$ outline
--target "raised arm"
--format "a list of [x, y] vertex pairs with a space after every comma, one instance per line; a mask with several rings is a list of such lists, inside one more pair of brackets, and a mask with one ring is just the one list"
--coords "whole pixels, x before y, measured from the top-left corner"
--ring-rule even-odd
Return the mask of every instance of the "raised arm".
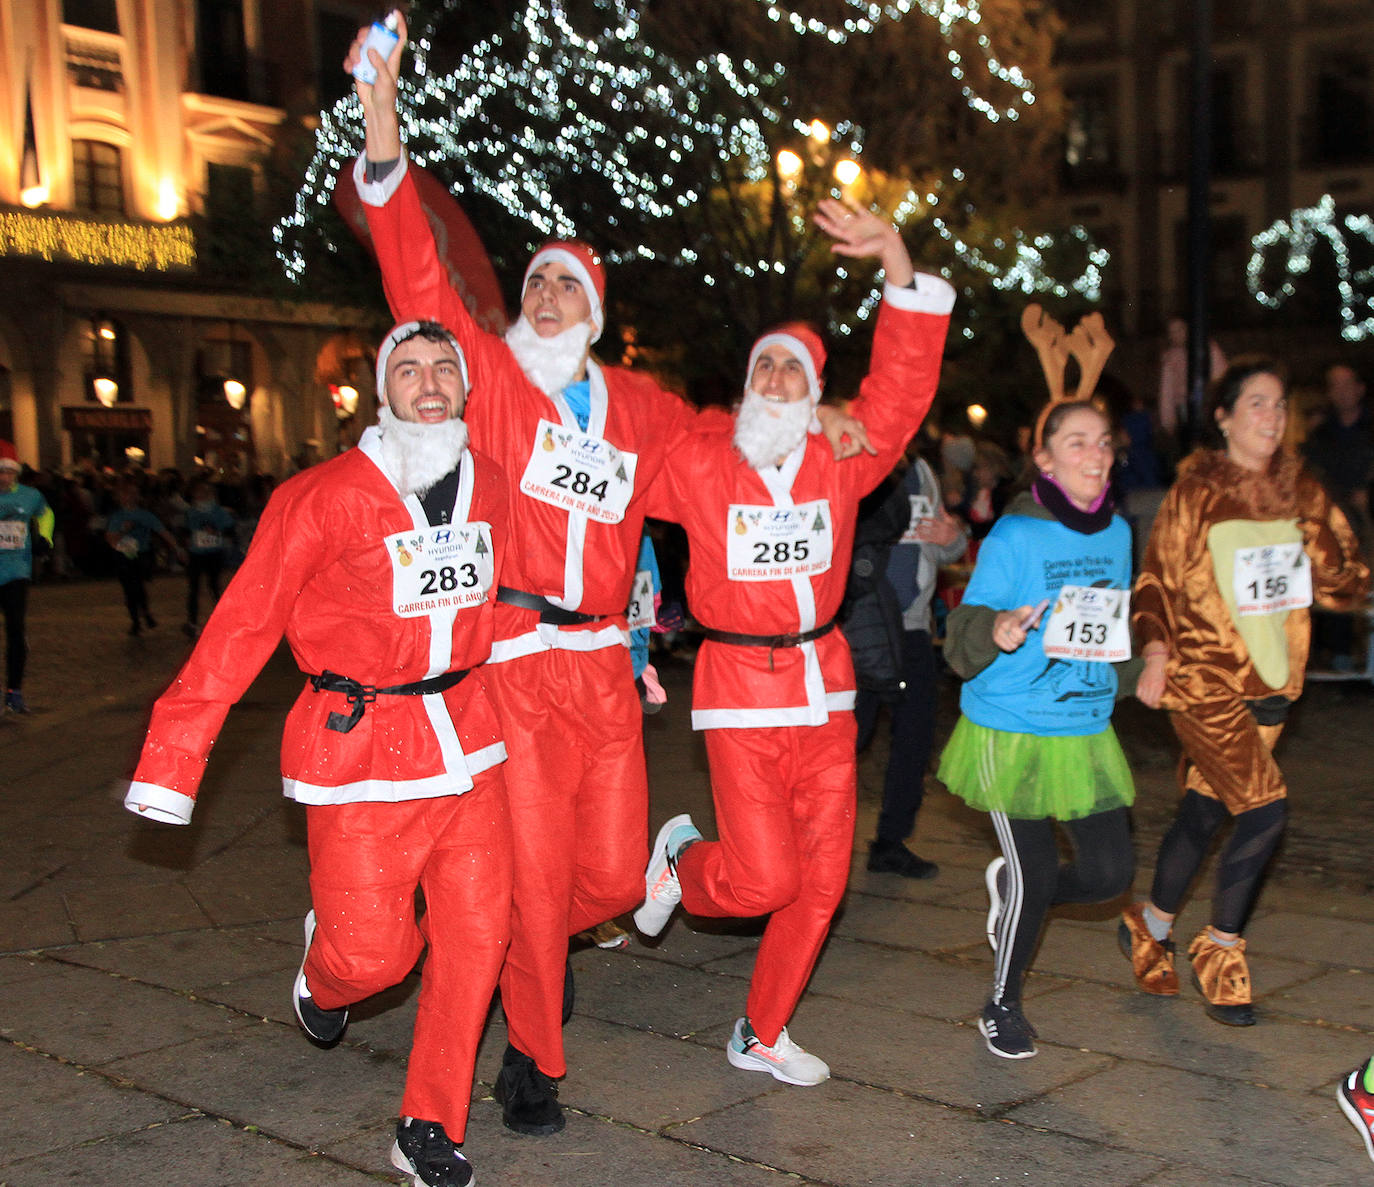
[[916, 272], [899, 231], [876, 214], [849, 203], [829, 199], [820, 202], [814, 217], [818, 227], [832, 238], [831, 252], [844, 257], [876, 259], [884, 269], [885, 281], [868, 374], [850, 410], [866, 427], [877, 456], [856, 458], [853, 477], [864, 490], [872, 488], [889, 472], [930, 407], [937, 387], [946, 332], [955, 292], [941, 277]]
[[[374, 49], [368, 56], [378, 75], [372, 85], [355, 79], [354, 84], [366, 117], [365, 150], [352, 171], [379, 263], [388, 303], [397, 322], [424, 319], [436, 320], [455, 333], [467, 357], [472, 385], [478, 386], [490, 365], [484, 355], [498, 343], [477, 326], [460, 292], [455, 288], [439, 255], [432, 228], [422, 206], [400, 141], [396, 84], [401, 56], [405, 46], [406, 27], [403, 18], [397, 26], [398, 42], [384, 61]], [[350, 73], [360, 58], [368, 29], [359, 29], [343, 65]]]
[[[407, 26], [403, 15], [396, 9], [398, 19], [396, 44], [384, 60], [374, 48], [367, 51], [368, 60], [376, 71], [376, 80], [371, 85], [355, 77], [354, 88], [363, 108], [366, 125], [365, 149], [368, 159], [375, 162], [395, 161], [402, 155], [396, 104], [400, 62], [407, 38]], [[351, 75], [362, 59], [369, 26], [363, 26], [358, 32], [343, 63], [344, 71]]]

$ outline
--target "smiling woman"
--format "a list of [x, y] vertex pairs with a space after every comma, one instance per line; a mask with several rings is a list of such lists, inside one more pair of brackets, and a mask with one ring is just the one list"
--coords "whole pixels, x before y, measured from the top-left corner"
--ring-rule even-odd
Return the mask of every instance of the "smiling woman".
[[1209, 444], [1186, 460], [1154, 523], [1136, 594], [1134, 621], [1146, 663], [1137, 691], [1142, 702], [1167, 709], [1183, 747], [1180, 807], [1159, 851], [1150, 899], [1127, 908], [1120, 931], [1138, 984], [1146, 993], [1177, 994], [1171, 926], [1216, 834], [1229, 817], [1236, 823], [1220, 854], [1210, 924], [1191, 942], [1188, 954], [1210, 1018], [1231, 1026], [1255, 1023], [1242, 929], [1254, 903], [1265, 867], [1281, 840], [1286, 818], [1286, 784], [1272, 754], [1290, 705], [1302, 691], [1309, 646], [1309, 606], [1345, 609], [1364, 596], [1370, 577], [1345, 517], [1320, 485], [1282, 445], [1288, 410], [1283, 373], [1271, 359], [1240, 359], [1218, 378], [1210, 396]]

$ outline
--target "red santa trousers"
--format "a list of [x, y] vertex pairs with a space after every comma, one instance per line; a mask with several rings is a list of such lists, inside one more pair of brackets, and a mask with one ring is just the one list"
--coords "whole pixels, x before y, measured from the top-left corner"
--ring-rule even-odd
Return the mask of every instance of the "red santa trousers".
[[[369, 802], [307, 807], [311, 895], [318, 925], [306, 963], [306, 977], [314, 999], [322, 1009], [337, 1009], [404, 980], [428, 943], [401, 1114], [441, 1123], [452, 1141], [463, 1141], [472, 1089], [476, 1051], [508, 944], [511, 861], [509, 819], [500, 767], [476, 775], [474, 788], [462, 795], [388, 803]], [[427, 910], [417, 924], [414, 905], [417, 885], [423, 890]]]
[[851, 712], [832, 712], [825, 726], [716, 729], [705, 731], [719, 841], [691, 845], [677, 863], [684, 909], [695, 915], [725, 917], [771, 914], [758, 951], [746, 1008], [757, 1037], [771, 1046], [791, 1016], [811, 974], [845, 890], [852, 857], [856, 792], [855, 721]]
[[637, 907], [644, 895], [643, 869], [647, 860], [647, 786], [642, 745], [642, 716], [627, 649], [616, 647], [587, 652], [551, 650], [484, 667], [483, 675], [499, 717], [509, 756], [504, 771], [510, 805], [515, 862], [511, 947], [500, 984], [510, 1044], [534, 1059], [543, 1073], [556, 1078], [566, 1073], [562, 1036], [562, 1005], [569, 936]]

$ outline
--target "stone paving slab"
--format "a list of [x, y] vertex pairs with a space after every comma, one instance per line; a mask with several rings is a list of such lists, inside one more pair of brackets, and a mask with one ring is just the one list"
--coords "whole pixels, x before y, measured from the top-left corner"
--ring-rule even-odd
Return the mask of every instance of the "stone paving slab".
[[979, 1009], [987, 999], [991, 978], [990, 954], [986, 965], [965, 961], [943, 960], [924, 954], [832, 938], [828, 943], [810, 983], [808, 994], [822, 995], [847, 1001], [878, 1001], [918, 1016], [948, 1019], [959, 1018]]
[[1130, 1060], [1259, 1084], [1281, 1085], [1306, 1090], [1315, 1089], [1374, 1051], [1371, 1035], [1265, 1016], [1261, 1005], [1256, 1008], [1262, 1023], [1250, 1028], [1225, 1027], [1206, 1017], [1199, 997], [1188, 991], [1174, 999], [1072, 983], [1055, 994], [1027, 1001], [1026, 1014], [1043, 1038], [1068, 1046], [1111, 1054]]
[[1364, 970], [1329, 970], [1302, 983], [1288, 987], [1267, 997], [1264, 1005], [1269, 1009], [1286, 1015], [1341, 1026], [1369, 1028], [1371, 1021], [1371, 1005], [1374, 1001], [1374, 976]]
[[833, 1081], [802, 1091], [780, 1087], [753, 1100], [680, 1127], [678, 1133], [686, 1139], [842, 1187], [904, 1187], [927, 1183], [987, 1183], [1019, 1180], [1027, 1167], [1034, 1167], [1034, 1183], [1109, 1183], [1124, 1186], [1140, 1182], [1161, 1164], [1145, 1157], [1124, 1173], [1120, 1151], [1054, 1132], [974, 1118], [960, 1111], [853, 1084]]
[[46, 1151], [59, 1150], [104, 1137], [113, 1132], [126, 1132], [169, 1121], [186, 1114], [186, 1109], [152, 1095], [118, 1085], [97, 1074], [53, 1060], [41, 1054], [6, 1045], [0, 1047], [0, 1099], [5, 1100], [6, 1124], [0, 1128], [0, 1181], [10, 1181], [6, 1166]]
[[69, 944], [75, 940], [76, 933], [60, 890], [51, 885], [40, 887], [17, 898], [0, 902], [0, 952], [18, 952], [30, 949]]
[[568, 1110], [566, 1130], [549, 1138], [530, 1138], [505, 1130], [500, 1121], [500, 1107], [491, 1100], [474, 1103], [465, 1148], [473, 1149], [478, 1187], [661, 1187], [665, 1184], [688, 1184], [715, 1187], [792, 1187], [815, 1180], [795, 1178], [777, 1169], [739, 1158], [731, 1152], [702, 1147], [674, 1132], [667, 1135], [648, 1133], [617, 1120]]
[[568, 1025], [565, 1041], [570, 1073], [560, 1090], [560, 1098], [573, 1108], [645, 1130], [661, 1131], [752, 1098], [774, 1086], [772, 1077], [747, 1075], [731, 1067], [726, 1060], [723, 1041], [706, 1044], [635, 1031], [614, 1024], [579, 1018]]
[[143, 936], [131, 939], [83, 944], [61, 954], [64, 961], [120, 974], [165, 987], [188, 990], [203, 997], [207, 991], [224, 987], [260, 973], [272, 972], [288, 986], [298, 967], [301, 954], [250, 929], [221, 928], [192, 930], [169, 935]]
[[49, 961], [50, 968], [44, 976], [0, 986], [0, 1038], [33, 1047], [47, 1054], [85, 1066], [99, 1066], [136, 1053], [162, 1050], [198, 1036], [214, 1036], [232, 1044], [247, 1024], [243, 1018], [224, 1010], [207, 1007], [176, 994], [98, 971]]
[[598, 952], [601, 975], [579, 977], [577, 985], [577, 1011], [590, 1017], [616, 1021], [632, 1029], [682, 1037], [697, 1032], [741, 1013], [747, 988], [746, 979], [641, 958], [630, 953]]
[[1270, 951], [1306, 961], [1319, 961], [1341, 968], [1360, 968], [1374, 972], [1374, 922], [1363, 922], [1346, 919], [1323, 919], [1279, 910], [1257, 917], [1246, 930], [1247, 944], [1253, 953], [1252, 960], [1260, 958], [1262, 953]]
[[1112, 1056], [1087, 1051], [1057, 1050], [1052, 1058], [1039, 1058], [1015, 1064], [989, 1056], [972, 1015], [953, 1028], [945, 1021], [913, 1017], [900, 1010], [900, 1003], [855, 1004], [813, 995], [804, 999], [788, 1032], [829, 1060], [834, 1077], [984, 1114], [997, 1114], [1007, 1105], [1092, 1074], [1115, 1062]]
[[[54, 1184], [192, 1184], [219, 1187], [261, 1187], [265, 1184], [288, 1184], [292, 1187], [358, 1187], [379, 1182], [374, 1175], [209, 1118], [193, 1117], [178, 1122], [114, 1136], [97, 1143], [72, 1148], [7, 1166], [3, 1170], [7, 1187], [35, 1187]], [[392, 1173], [379, 1181], [394, 1183], [399, 1181]], [[384, 1154], [377, 1171], [388, 1165]]]
[[744, 920], [732, 921], [696, 919], [684, 915], [679, 911], [660, 938], [646, 940], [637, 933], [629, 916], [622, 917], [619, 923], [631, 936], [631, 943], [625, 953], [647, 960], [660, 960], [691, 967], [701, 967], [712, 961], [755, 951], [763, 930], [764, 920]]
[[956, 951], [978, 944], [986, 948], [985, 928], [986, 906], [982, 912], [892, 900], [868, 898], [859, 909], [848, 911], [837, 921], [832, 934], [843, 938], [927, 952]]
[[258, 1022], [239, 1027], [233, 1034], [210, 1035], [172, 1047], [111, 1061], [105, 1068], [145, 1090], [241, 1125], [250, 1124], [304, 1148], [318, 1148], [397, 1113], [404, 1080], [404, 1061], [343, 1044], [329, 1051], [316, 1048], [294, 1029], [274, 1022]]
[[1073, 1133], [1093, 1141], [1138, 1151], [1142, 1159], [1168, 1151], [1176, 1161], [1193, 1166], [1201, 1183], [1212, 1168], [1222, 1168], [1266, 1182], [1291, 1184], [1295, 1187], [1347, 1184], [1355, 1173], [1367, 1174], [1370, 1168], [1357, 1142], [1344, 1145], [1327, 1140], [1340, 1117], [1333, 1097], [1323, 1101], [1309, 1095], [1176, 1070], [1153, 1069], [1146, 1081], [1135, 1068], [1117, 1067], [1083, 1083], [1071, 1085], [1011, 1110], [1012, 1119], [1039, 1126], [1052, 1117], [1055, 1131]]
[[213, 922], [189, 887], [179, 882], [157, 881], [145, 884], [122, 878], [113, 883], [108, 878], [103, 885], [78, 886], [63, 896], [79, 941], [85, 942], [158, 932], [174, 932], [196, 927], [211, 926]]

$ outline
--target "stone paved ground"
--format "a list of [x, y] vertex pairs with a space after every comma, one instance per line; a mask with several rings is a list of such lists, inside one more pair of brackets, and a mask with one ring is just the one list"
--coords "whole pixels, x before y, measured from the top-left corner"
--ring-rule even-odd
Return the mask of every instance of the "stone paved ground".
[[[505, 1037], [497, 1008], [480, 1059], [467, 1147], [484, 1187], [502, 1184], [996, 1184], [1303, 1185], [1368, 1181], [1374, 1169], [1331, 1096], [1339, 1075], [1374, 1050], [1374, 944], [1370, 816], [1374, 739], [1369, 688], [1325, 685], [1309, 692], [1280, 754], [1294, 790], [1289, 838], [1249, 932], [1262, 1025], [1234, 1032], [1206, 1020], [1191, 989], [1174, 1001], [1135, 994], [1115, 942], [1112, 908], [1084, 910], [1049, 927], [1027, 990], [1027, 1011], [1040, 1032], [1040, 1056], [1016, 1065], [990, 1057], [973, 1027], [989, 979], [981, 872], [993, 849], [986, 822], [934, 788], [920, 822], [919, 850], [942, 864], [941, 877], [925, 884], [868, 874], [856, 858], [850, 895], [791, 1030], [834, 1067], [830, 1083], [803, 1091], [729, 1068], [720, 1049], [742, 1004], [758, 926], [676, 919], [660, 942], [617, 953], [577, 949], [578, 1011], [569, 1026], [568, 1130], [552, 1139], [523, 1139], [504, 1130], [489, 1092]], [[397, 1181], [385, 1159], [414, 1009], [416, 977], [356, 1010], [346, 1042], [331, 1053], [312, 1049], [293, 1027], [288, 997], [307, 899], [301, 810], [281, 799], [275, 768], [281, 718], [300, 679], [280, 656], [230, 715], [190, 828], [157, 827], [121, 811], [118, 802], [149, 700], [186, 652], [177, 628], [180, 582], [164, 577], [153, 588], [158, 631], [129, 640], [114, 584], [43, 585], [33, 592], [32, 717], [0, 721], [0, 1091], [10, 1123], [0, 1133], [0, 1184], [335, 1184]], [[654, 821], [686, 808], [712, 829], [701, 745], [686, 728], [687, 665], [666, 669], [672, 703], [647, 723]], [[1118, 724], [1138, 778], [1139, 891], [1172, 800], [1173, 741], [1162, 719], [1128, 702]], [[859, 835], [873, 827], [882, 748], [863, 761]], [[1205, 886], [1183, 917], [1185, 935], [1205, 918]]]

